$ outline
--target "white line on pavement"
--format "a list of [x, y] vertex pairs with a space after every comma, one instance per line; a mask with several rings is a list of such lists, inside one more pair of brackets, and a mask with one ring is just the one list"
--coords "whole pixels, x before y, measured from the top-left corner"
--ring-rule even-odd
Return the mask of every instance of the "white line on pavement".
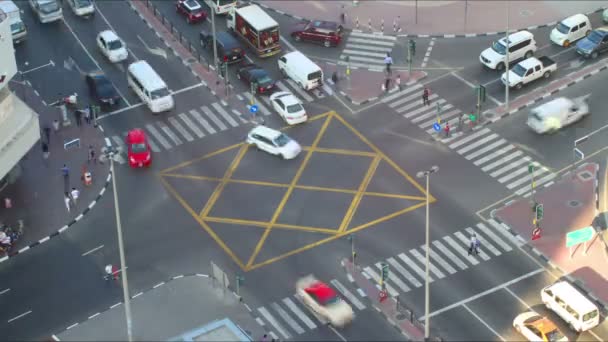
[[[451, 75], [452, 75], [466, 84], [473, 89], [477, 88], [476, 87], [474, 84], [469, 81], [465, 79], [461, 76], [456, 73], [457, 72], [452, 72]], [[487, 99], [488, 98], [493, 101], [493, 102], [499, 106], [503, 105], [503, 103], [499, 101], [495, 98], [489, 95], [487, 95]]]
[[342, 341], [347, 342], [347, 339], [343, 336], [332, 326], [328, 326], [328, 328], [334, 332]]
[[285, 305], [295, 313], [298, 318], [307, 325], [310, 330], [315, 329], [317, 326], [303, 311], [298, 308], [292, 300], [288, 297], [282, 299]]
[[0, 291], [0, 295], [6, 293], [10, 291], [10, 288], [7, 288], [7, 289]]
[[491, 331], [498, 337], [503, 341], [506, 341], [506, 339], [504, 338], [495, 330], [475, 313], [467, 306], [464, 304], [463, 303], [463, 307], [472, 315], [476, 318], [485, 326]]
[[104, 245], [99, 245], [101, 246], [98, 246], [82, 254], [82, 256], [85, 256], [94, 252], [104, 247]]
[[30, 311], [32, 310], [28, 311], [24, 313], [12, 318], [7, 321], [7, 323], [9, 323], [13, 321], [23, 317], [31, 313], [33, 311]]

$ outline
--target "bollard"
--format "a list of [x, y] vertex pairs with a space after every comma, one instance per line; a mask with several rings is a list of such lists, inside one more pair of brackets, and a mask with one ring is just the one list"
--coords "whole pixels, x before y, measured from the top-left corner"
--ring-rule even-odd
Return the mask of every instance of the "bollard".
[[357, 16], [356, 21], [356, 25], [355, 23], [356, 29], [359, 29], [359, 19]]
[[372, 25], [371, 18], [369, 18], [368, 21], [368, 28], [371, 33], [372, 31]]
[[381, 19], [381, 32], [384, 32], [384, 19]]

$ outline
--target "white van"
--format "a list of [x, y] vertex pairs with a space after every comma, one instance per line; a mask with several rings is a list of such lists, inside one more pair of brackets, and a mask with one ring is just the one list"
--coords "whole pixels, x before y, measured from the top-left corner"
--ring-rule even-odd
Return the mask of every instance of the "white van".
[[551, 31], [550, 38], [551, 41], [559, 46], [568, 47], [574, 42], [588, 35], [592, 29], [589, 19], [585, 14], [575, 14], [559, 22], [555, 28]]
[[533, 34], [528, 31], [523, 30], [509, 35], [507, 43], [507, 38], [503, 38], [493, 42], [491, 47], [486, 49], [480, 55], [479, 59], [482, 64], [491, 69], [500, 71], [504, 70], [506, 63], [506, 50], [508, 44], [509, 50], [509, 64], [512, 65], [522, 59], [526, 59], [532, 57], [537, 48]]
[[129, 65], [127, 75], [128, 85], [140, 98], [143, 102], [147, 104], [150, 110], [154, 113], [171, 110], [174, 106], [174, 100], [169, 90], [164, 82], [156, 72], [151, 67], [146, 61], [138, 61]]
[[62, 9], [60, 5], [57, 0], [29, 0], [30, 6], [36, 15], [41, 23], [47, 23], [57, 21], [63, 19]]
[[572, 100], [563, 97], [555, 99], [531, 110], [528, 117], [527, 124], [531, 129], [540, 134], [549, 133], [553, 133], [564, 127], [569, 125], [581, 119], [590, 113], [589, 106], [586, 101], [587, 96], [583, 96]]
[[541, 289], [541, 298], [546, 307], [560, 316], [574, 330], [578, 332], [586, 331], [598, 325], [600, 317], [598, 307], [582, 294], [573, 286], [569, 283], [564, 281], [560, 281]]
[[278, 65], [280, 71], [282, 75], [290, 78], [301, 87], [306, 90], [310, 90], [322, 85], [323, 79], [323, 73], [322, 69], [299, 51], [295, 51], [286, 54], [279, 58]]
[[27, 29], [20, 16], [20, 12], [19, 8], [15, 5], [13, 1], [7, 0], [2, 0], [0, 3], [0, 10], [8, 15], [9, 19], [12, 37], [14, 43], [18, 43], [24, 40], [27, 34]]

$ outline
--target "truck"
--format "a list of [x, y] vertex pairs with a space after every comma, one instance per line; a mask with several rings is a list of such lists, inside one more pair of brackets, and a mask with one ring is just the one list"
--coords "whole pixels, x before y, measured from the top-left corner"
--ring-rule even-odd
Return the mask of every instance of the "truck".
[[278, 23], [258, 6], [253, 4], [243, 6], [234, 8], [228, 12], [227, 21], [227, 28], [242, 40], [260, 57], [268, 57], [281, 52], [279, 27]]
[[[540, 78], [549, 78], [551, 74], [557, 70], [556, 62], [548, 57], [544, 56], [539, 58], [531, 57], [520, 62], [510, 70], [506, 72], [501, 76], [501, 81], [507, 86], [511, 88], [520, 89], [525, 85]], [[507, 85], [507, 72], [509, 77]]]
[[0, 11], [4, 12], [8, 17], [9, 22], [12, 35], [12, 39], [15, 44], [25, 40], [27, 33], [27, 29], [20, 16], [20, 12], [19, 8], [15, 5], [13, 1], [7, 0], [2, 0], [0, 3]]

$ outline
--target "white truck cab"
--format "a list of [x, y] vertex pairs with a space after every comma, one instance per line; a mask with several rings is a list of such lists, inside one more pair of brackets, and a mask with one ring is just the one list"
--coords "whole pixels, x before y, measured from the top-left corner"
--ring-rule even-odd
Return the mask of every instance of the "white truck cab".
[[564, 97], [558, 98], [544, 104], [531, 110], [528, 117], [527, 124], [532, 130], [539, 134], [552, 133], [556, 132], [560, 129], [581, 119], [590, 113], [586, 95], [572, 100]]
[[27, 34], [27, 29], [20, 16], [20, 12], [19, 8], [15, 5], [13, 1], [8, 0], [0, 1], [0, 11], [6, 13], [9, 19], [12, 37], [14, 43], [18, 43], [24, 40]]
[[[524, 85], [529, 83], [542, 77], [549, 78], [552, 72], [557, 71], [556, 63], [548, 57], [544, 56], [539, 58], [531, 57], [520, 62], [501, 76], [501, 80], [503, 84], [507, 85], [511, 88], [521, 89]], [[508, 81], [507, 78], [507, 72], [508, 74]]]

